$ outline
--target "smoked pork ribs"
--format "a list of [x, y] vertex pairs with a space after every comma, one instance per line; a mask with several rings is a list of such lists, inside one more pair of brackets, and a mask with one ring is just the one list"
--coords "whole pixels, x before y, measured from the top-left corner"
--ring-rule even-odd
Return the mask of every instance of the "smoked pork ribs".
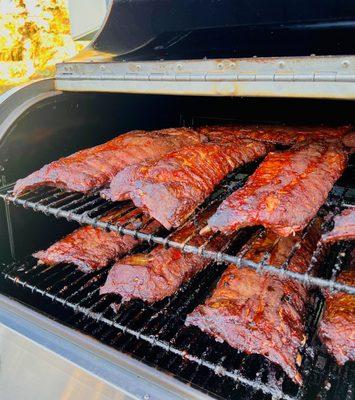
[[214, 230], [228, 233], [246, 226], [262, 225], [282, 236], [287, 236], [303, 229], [315, 215], [326, 199], [335, 182], [342, 174], [347, 164], [347, 154], [342, 145], [325, 142], [314, 142], [307, 144], [297, 145], [286, 151], [272, 152], [268, 154], [243, 187], [237, 190], [222, 203], [215, 214], [210, 218], [208, 225]]
[[144, 131], [132, 131], [121, 135], [103, 144], [87, 149], [82, 150], [44, 166], [39, 170], [22, 179], [18, 180], [13, 192], [17, 196], [29, 190], [42, 186], [52, 186], [71, 191], [86, 193], [105, 187], [117, 173], [125, 167], [145, 160], [158, 159], [165, 154], [188, 145], [199, 143], [206, 140], [205, 136], [187, 128], [173, 128], [148, 132]]
[[211, 140], [222, 139], [227, 140], [231, 138], [245, 138], [287, 146], [306, 141], [313, 141], [336, 140], [341, 138], [353, 128], [349, 125], [335, 127], [323, 126], [302, 126], [261, 124], [257, 125], [252, 125], [238, 124], [240, 125], [210, 126], [205, 126], [196, 129], [201, 133], [207, 136]]
[[334, 221], [334, 225], [333, 229], [326, 233], [322, 235], [322, 239], [321, 239], [323, 243], [330, 243], [342, 240], [355, 240], [355, 207], [353, 208], [347, 208], [342, 211], [339, 215], [335, 216]]
[[[196, 326], [220, 342], [226, 342], [234, 348], [250, 354], [258, 354], [264, 356], [282, 367], [289, 377], [296, 382], [301, 383], [301, 377], [296, 367], [300, 360], [299, 350], [306, 340], [305, 329], [306, 303], [308, 299], [308, 292], [305, 286], [296, 281], [270, 274], [266, 272], [261, 273], [248, 267], [239, 267], [235, 265], [230, 265], [223, 274], [211, 296], [186, 317], [186, 326]], [[263, 261], [280, 268], [287, 262], [287, 269], [294, 272], [305, 273], [308, 269], [321, 232], [321, 221], [316, 220], [302, 239], [300, 234], [288, 237], [281, 237], [270, 231], [265, 232], [247, 243], [240, 253], [243, 258], [259, 263]], [[292, 250], [297, 243], [301, 244], [294, 253]]]
[[[112, 231], [106, 231], [102, 229], [91, 226], [85, 226], [77, 229], [52, 245], [46, 250], [38, 252], [32, 255], [45, 265], [56, 265], [62, 263], [71, 263], [75, 265], [83, 272], [88, 272], [102, 268], [106, 266], [111, 262], [133, 250], [141, 242], [132, 236], [122, 235]], [[152, 220], [140, 211], [131, 207], [133, 206], [127, 206], [118, 211], [112, 211], [99, 221], [115, 224], [123, 224], [128, 229], [141, 229], [142, 232], [150, 234], [155, 232], [159, 229], [160, 224]]]
[[[355, 296], [342, 292], [331, 292], [328, 290], [324, 290], [325, 302], [325, 310], [319, 326], [318, 335], [330, 354], [334, 357], [339, 365], [343, 365], [348, 361], [355, 361]], [[340, 273], [337, 279], [337, 282], [353, 286], [355, 286], [355, 250], [353, 250], [351, 256], [352, 258], [350, 268]]]
[[[122, 258], [110, 270], [105, 284], [100, 290], [101, 294], [111, 293], [120, 294], [124, 302], [133, 299], [141, 299], [149, 303], [153, 303], [173, 294], [177, 291], [182, 284], [186, 282], [211, 263], [210, 259], [190, 253], [185, 253], [175, 248], [164, 248], [164, 246], [159, 245], [150, 252], [146, 253], [136, 254]], [[199, 225], [206, 224], [208, 217], [215, 211], [215, 206], [212, 206], [197, 216], [195, 221], [190, 221], [179, 230], [172, 235], [170, 239], [179, 243], [185, 243], [188, 239], [189, 245], [200, 247], [207, 242], [205, 250], [216, 251], [223, 251], [231, 242], [235, 235], [218, 235], [209, 232], [204, 235], [199, 234]]]
[[190, 146], [163, 156], [159, 160], [144, 162], [125, 169], [118, 173], [111, 183], [110, 188], [102, 193], [103, 197], [114, 201], [131, 198], [136, 206], [142, 209], [157, 220], [167, 229], [180, 226], [193, 212], [213, 191], [216, 185], [229, 173], [240, 166], [263, 157], [271, 149], [271, 145], [246, 139], [239, 139], [228, 142], [221, 142], [201, 144]]

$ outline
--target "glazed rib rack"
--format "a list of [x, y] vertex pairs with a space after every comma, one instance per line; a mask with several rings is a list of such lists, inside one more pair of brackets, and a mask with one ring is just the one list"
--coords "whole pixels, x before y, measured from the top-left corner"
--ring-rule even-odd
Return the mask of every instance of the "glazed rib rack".
[[[65, 218], [69, 221], [75, 221], [81, 224], [91, 225], [95, 227], [133, 236], [149, 243], [161, 244], [167, 247], [174, 247], [186, 252], [197, 254], [211, 259], [217, 262], [224, 262], [237, 264], [241, 266], [249, 266], [259, 271], [263, 270], [279, 276], [289, 277], [308, 285], [316, 285], [320, 287], [343, 291], [355, 295], [355, 287], [339, 283], [334, 280], [328, 280], [306, 274], [301, 274], [287, 270], [287, 266], [279, 268], [263, 263], [257, 263], [236, 256], [230, 253], [206, 250], [207, 242], [198, 247], [190, 245], [188, 241], [182, 244], [170, 239], [171, 232], [164, 231], [159, 234], [148, 234], [132, 229], [127, 228], [128, 224], [134, 221], [128, 220], [123, 226], [99, 221], [106, 212], [113, 210], [119, 211], [128, 202], [110, 202], [102, 199], [97, 192], [90, 195], [67, 192], [54, 188], [42, 188], [31, 191], [19, 197], [15, 197], [12, 193], [13, 185], [9, 185], [1, 189], [0, 196], [7, 202], [60, 218]], [[250, 171], [254, 167], [249, 166], [236, 172], [229, 174], [218, 187], [214, 193], [202, 204], [190, 218], [193, 218], [213, 202], [224, 199], [227, 195], [243, 185]], [[327, 203], [334, 212], [342, 206], [354, 206], [353, 201], [355, 197], [355, 189], [344, 186], [335, 186], [329, 196]], [[352, 172], [354, 168], [352, 164], [349, 168]]]

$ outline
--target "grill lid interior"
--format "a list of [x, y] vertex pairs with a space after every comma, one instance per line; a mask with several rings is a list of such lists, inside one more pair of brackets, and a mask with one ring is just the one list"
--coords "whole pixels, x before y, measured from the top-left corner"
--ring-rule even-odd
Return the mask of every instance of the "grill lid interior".
[[162, 0], [138, 1], [125, 1], [113, 0], [105, 24], [87, 52], [90, 56], [132, 61], [143, 60], [169, 60], [266, 56], [307, 56], [311, 54], [330, 55], [353, 54], [352, 38], [355, 28], [355, 5], [348, 1], [337, 2], [333, 0], [312, 3], [305, 1], [284, 2], [280, 0], [262, 1], [247, 1], [222, 0], [217, 2], [212, 0], [182, 0], [169, 2]]

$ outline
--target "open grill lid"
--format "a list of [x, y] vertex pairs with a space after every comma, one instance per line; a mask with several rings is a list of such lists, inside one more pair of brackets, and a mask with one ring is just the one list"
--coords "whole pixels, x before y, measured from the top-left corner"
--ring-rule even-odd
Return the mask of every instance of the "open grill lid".
[[355, 3], [350, 0], [328, 0], [320, 1], [294, 0], [286, 2], [279, 0], [262, 1], [258, 0], [170, 0], [137, 0], [129, 1], [113, 0], [103, 28], [90, 47], [97, 52], [111, 55], [113, 61], [202, 59], [200, 58], [268, 57], [281, 56], [336, 55], [352, 54], [354, 51], [352, 38], [355, 31]]

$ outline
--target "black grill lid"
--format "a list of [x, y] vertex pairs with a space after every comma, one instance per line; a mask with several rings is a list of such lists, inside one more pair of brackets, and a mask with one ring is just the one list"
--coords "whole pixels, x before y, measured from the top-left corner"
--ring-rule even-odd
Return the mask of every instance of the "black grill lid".
[[355, 2], [351, 0], [237, 0], [112, 0], [110, 9], [105, 24], [91, 46], [96, 52], [109, 54], [115, 60], [140, 60], [220, 58], [262, 56], [306, 56], [311, 54], [328, 55], [354, 54], [354, 46], [352, 38], [355, 32]]

